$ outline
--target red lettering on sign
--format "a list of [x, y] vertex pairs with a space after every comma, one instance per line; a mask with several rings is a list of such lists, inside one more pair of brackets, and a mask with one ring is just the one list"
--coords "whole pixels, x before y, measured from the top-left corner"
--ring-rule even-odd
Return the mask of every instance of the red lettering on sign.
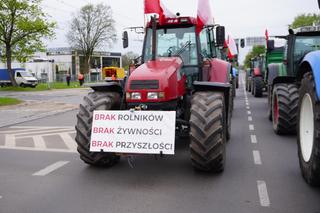
[[116, 115], [112, 114], [95, 114], [95, 120], [116, 120]]
[[113, 142], [112, 142], [108, 141], [110, 142], [104, 141], [105, 142], [99, 141], [92, 141], [91, 144], [92, 147], [107, 148], [113, 148]]
[[93, 133], [96, 133], [101, 134], [99, 133], [108, 134], [113, 134], [115, 133], [115, 129], [113, 128], [105, 128], [99, 127], [101, 128], [95, 127], [93, 129]]

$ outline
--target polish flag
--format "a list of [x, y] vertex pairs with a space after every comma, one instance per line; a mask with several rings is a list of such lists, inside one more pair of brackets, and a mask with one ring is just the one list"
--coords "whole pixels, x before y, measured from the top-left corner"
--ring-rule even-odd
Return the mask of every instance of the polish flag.
[[164, 23], [165, 19], [168, 18], [175, 18], [176, 16], [169, 10], [168, 10], [162, 2], [159, 1], [161, 0], [145, 0], [145, 14], [149, 14], [154, 13], [159, 15], [160, 24]]
[[235, 40], [229, 35], [228, 36], [227, 44], [228, 48], [228, 55], [229, 59], [232, 59], [234, 56], [238, 54], [238, 52]]
[[145, 0], [144, 3], [145, 9], [144, 7], [145, 14], [152, 14], [150, 13], [160, 14], [158, 15], [162, 14], [162, 10], [160, 6], [160, 0]]
[[267, 28], [265, 31], [266, 45], [268, 49], [268, 44], [269, 36]]
[[211, 9], [210, 5], [209, 0], [198, 0], [197, 18], [197, 26], [196, 31], [198, 35], [202, 30], [202, 28], [206, 25], [210, 25], [214, 24], [213, 17], [211, 13]]
[[269, 36], [267, 28], [265, 31], [265, 37], [267, 41], [269, 40]]
[[176, 18], [176, 15], [169, 10], [161, 1], [160, 3], [160, 7], [162, 11], [164, 17], [169, 18]]

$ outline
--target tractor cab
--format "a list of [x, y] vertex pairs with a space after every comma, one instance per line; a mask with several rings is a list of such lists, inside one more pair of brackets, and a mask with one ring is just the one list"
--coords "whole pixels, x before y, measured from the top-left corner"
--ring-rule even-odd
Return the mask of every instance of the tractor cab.
[[[289, 34], [287, 37], [288, 40], [285, 46], [284, 57], [284, 65], [287, 71], [288, 76], [296, 77], [298, 74], [299, 65], [307, 54], [313, 51], [320, 50], [320, 26], [307, 26], [303, 27], [293, 30], [289, 29]], [[302, 76], [297, 76], [302, 79]]]
[[[187, 17], [178, 17], [176, 18], [167, 18], [161, 21], [154, 18], [148, 23], [145, 32], [145, 36], [141, 60], [141, 65], [131, 72], [128, 78], [126, 91], [127, 95], [126, 98], [127, 102], [165, 102], [179, 99], [189, 90], [193, 90], [193, 82], [198, 81], [208, 81], [208, 67], [210, 63], [208, 59], [217, 58], [217, 47], [223, 46], [225, 37], [224, 32], [224, 27], [220, 26], [216, 28], [217, 32], [217, 39], [215, 40], [214, 30], [215, 26], [207, 26], [200, 30], [197, 27], [197, 23], [195, 18]], [[124, 31], [123, 44], [124, 48], [128, 46], [128, 33]]]

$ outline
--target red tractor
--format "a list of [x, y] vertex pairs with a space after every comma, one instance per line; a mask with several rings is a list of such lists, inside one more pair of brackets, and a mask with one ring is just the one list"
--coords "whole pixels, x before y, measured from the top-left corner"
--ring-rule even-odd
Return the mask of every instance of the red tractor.
[[[136, 108], [148, 110], [176, 111], [176, 135], [186, 130], [190, 139], [190, 154], [193, 168], [203, 171], [223, 172], [224, 168], [226, 151], [226, 142], [230, 136], [231, 116], [231, 105], [232, 97], [230, 87], [230, 74], [233, 68], [230, 64], [217, 58], [218, 49], [224, 45], [225, 37], [224, 26], [205, 26], [198, 32], [196, 19], [189, 17], [178, 17], [176, 18], [167, 18], [161, 25], [156, 18], [152, 18], [145, 30], [145, 36], [141, 61], [123, 82], [111, 81], [90, 85], [93, 90], [84, 99], [77, 116], [76, 139], [81, 160], [91, 165], [110, 167], [117, 163], [122, 155], [127, 157], [127, 153], [97, 152], [89, 152], [93, 115], [93, 111], [100, 110], [128, 110]], [[128, 47], [128, 34], [124, 31], [123, 36], [124, 48]], [[216, 40], [214, 30], [216, 28]]]

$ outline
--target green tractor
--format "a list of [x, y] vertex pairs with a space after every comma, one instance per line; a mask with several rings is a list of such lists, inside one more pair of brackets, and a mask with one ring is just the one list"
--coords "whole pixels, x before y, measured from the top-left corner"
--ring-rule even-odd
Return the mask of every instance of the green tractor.
[[[281, 62], [275, 63], [270, 63], [268, 66], [268, 71], [266, 77], [268, 89], [268, 118], [272, 121], [274, 130], [276, 134], [295, 134], [296, 132], [297, 119], [298, 99], [298, 84], [296, 80], [297, 71], [301, 57], [297, 58], [294, 55], [295, 48], [297, 48], [296, 39], [297, 36], [304, 36], [302, 33], [295, 34], [291, 32], [287, 37], [280, 37], [286, 39], [286, 44], [284, 48], [283, 58]], [[269, 39], [268, 44], [268, 49], [274, 50], [274, 41]]]
[[246, 83], [246, 87], [247, 91], [251, 92], [254, 97], [262, 97], [263, 95], [263, 91], [267, 90], [268, 83], [267, 78], [268, 74], [268, 70], [269, 64], [282, 62], [283, 58], [284, 47], [282, 47], [274, 48], [274, 40], [272, 40], [268, 42], [268, 46], [272, 45], [272, 48], [267, 48], [266, 54], [262, 54], [256, 57], [251, 59], [251, 65], [250, 69], [247, 70]]

